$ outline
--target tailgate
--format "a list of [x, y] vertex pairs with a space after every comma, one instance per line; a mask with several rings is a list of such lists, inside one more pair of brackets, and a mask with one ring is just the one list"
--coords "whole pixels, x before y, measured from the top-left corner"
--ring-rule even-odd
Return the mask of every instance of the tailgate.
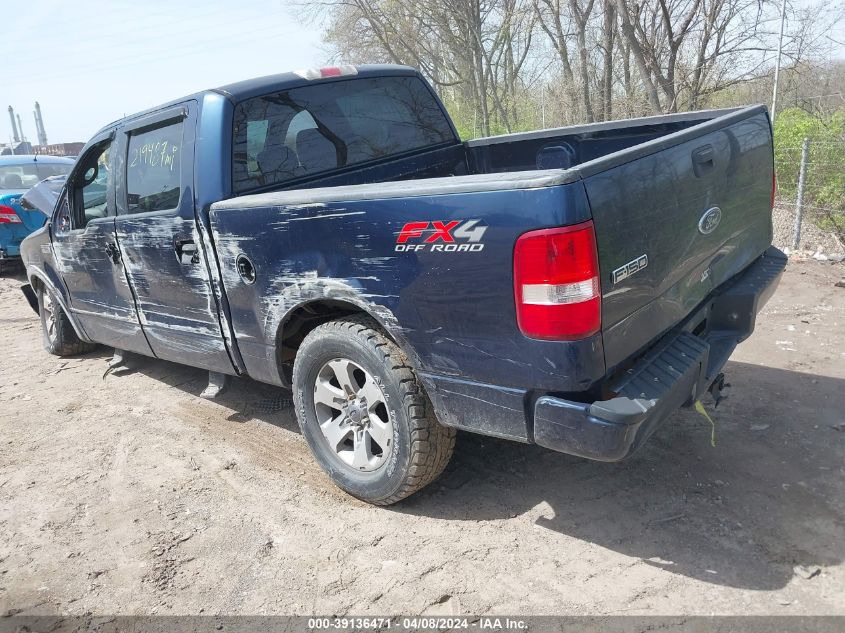
[[603, 340], [608, 371], [623, 362], [687, 316], [712, 290], [738, 273], [764, 252], [771, 242], [771, 199], [773, 180], [772, 134], [765, 107], [757, 106], [728, 114], [581, 166], [595, 226], [601, 274]]

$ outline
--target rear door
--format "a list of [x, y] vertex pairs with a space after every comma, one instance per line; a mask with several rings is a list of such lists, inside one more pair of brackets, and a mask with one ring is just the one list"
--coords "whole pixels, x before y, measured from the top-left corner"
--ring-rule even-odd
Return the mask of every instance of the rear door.
[[[594, 219], [602, 278], [602, 324], [607, 367], [612, 368], [688, 315], [715, 288], [746, 267], [771, 244], [771, 201], [773, 170], [772, 134], [765, 108], [761, 106], [732, 113], [602, 159], [583, 165], [586, 191]], [[602, 168], [603, 163], [615, 161], [617, 166]]]
[[51, 228], [54, 259], [70, 296], [70, 306], [88, 336], [96, 342], [148, 355], [152, 353], [142, 332], [135, 309], [132, 293], [125, 277], [115, 234], [115, 157], [113, 132], [92, 141], [91, 148], [84, 153], [70, 177], [66, 188], [58, 204]]
[[150, 346], [157, 357], [225, 373], [235, 373], [223, 338], [206, 261], [195, 222], [193, 174], [196, 102], [191, 101], [132, 122], [120, 131], [119, 170], [120, 176], [116, 193], [117, 209], [116, 231], [128, 279], [136, 297], [139, 317]]

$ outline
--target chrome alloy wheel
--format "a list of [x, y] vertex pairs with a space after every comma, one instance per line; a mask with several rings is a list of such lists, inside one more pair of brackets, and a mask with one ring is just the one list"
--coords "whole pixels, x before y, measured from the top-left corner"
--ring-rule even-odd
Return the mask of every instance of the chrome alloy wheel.
[[44, 323], [48, 339], [52, 343], [56, 340], [57, 332], [57, 320], [58, 316], [57, 312], [57, 308], [49, 292], [44, 289], [42, 297], [42, 307], [44, 314]]
[[345, 358], [337, 358], [326, 363], [317, 374], [314, 386], [314, 406], [317, 420], [330, 448], [340, 460], [357, 471], [371, 472], [378, 469], [386, 462], [391, 452], [394, 429], [383, 390], [373, 377], [359, 365]]

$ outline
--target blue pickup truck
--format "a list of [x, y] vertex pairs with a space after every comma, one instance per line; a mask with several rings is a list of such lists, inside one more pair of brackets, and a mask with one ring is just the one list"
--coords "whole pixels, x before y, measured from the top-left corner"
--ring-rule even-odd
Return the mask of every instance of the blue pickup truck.
[[417, 70], [395, 66], [348, 66], [281, 74], [204, 91], [105, 126], [84, 148], [43, 229], [26, 239], [22, 247], [29, 283], [23, 290], [42, 319], [45, 348], [55, 355], [78, 353], [97, 343], [127, 351], [208, 369], [210, 397], [225, 385], [226, 376], [244, 376], [292, 390], [300, 427], [318, 462], [342, 490], [374, 504], [392, 504], [425, 486], [441, 473], [452, 454], [456, 428], [524, 442], [591, 459], [617, 462], [635, 451], [673, 411], [723, 387], [721, 369], [737, 344], [752, 333], [757, 313], [774, 290], [787, 259], [771, 246], [773, 179], [772, 130], [765, 106], [696, 112], [522, 133], [462, 142], [439, 99]]

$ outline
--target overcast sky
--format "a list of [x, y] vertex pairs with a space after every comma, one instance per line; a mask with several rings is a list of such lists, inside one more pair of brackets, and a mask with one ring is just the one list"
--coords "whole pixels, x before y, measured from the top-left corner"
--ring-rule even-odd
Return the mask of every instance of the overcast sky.
[[37, 142], [33, 113], [34, 101], [40, 102], [49, 143], [85, 141], [99, 128], [115, 119], [196, 91], [252, 77], [319, 65], [329, 56], [320, 45], [320, 30], [299, 23], [286, 0], [147, 0], [128, 2], [121, 0], [2, 0], [3, 46], [0, 80], [0, 138], [7, 143], [12, 132], [7, 110], [11, 104], [21, 119], [27, 140]]
[[[40, 103], [49, 142], [87, 141], [98, 128], [123, 116], [201, 90], [252, 77], [322, 65], [329, 56], [320, 43], [320, 28], [301, 23], [288, 0], [2, 0], [3, 47], [0, 80], [0, 139], [7, 143], [12, 133], [6, 110], [11, 104], [21, 118], [27, 140], [37, 141], [32, 108], [37, 99]], [[834, 35], [841, 44], [845, 39], [845, 26]], [[815, 0], [789, 0], [800, 5]]]

